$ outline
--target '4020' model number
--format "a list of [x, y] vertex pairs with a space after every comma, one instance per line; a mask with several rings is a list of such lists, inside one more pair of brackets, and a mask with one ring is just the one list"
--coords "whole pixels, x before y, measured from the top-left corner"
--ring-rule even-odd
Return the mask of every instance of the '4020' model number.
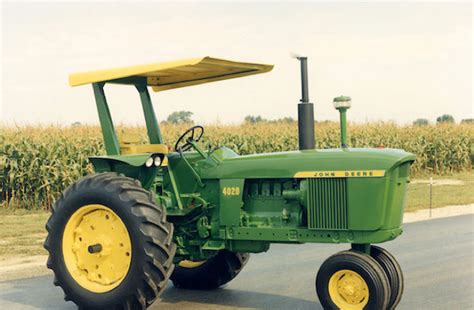
[[228, 196], [235, 196], [240, 195], [240, 188], [238, 187], [224, 187], [222, 191], [223, 195]]

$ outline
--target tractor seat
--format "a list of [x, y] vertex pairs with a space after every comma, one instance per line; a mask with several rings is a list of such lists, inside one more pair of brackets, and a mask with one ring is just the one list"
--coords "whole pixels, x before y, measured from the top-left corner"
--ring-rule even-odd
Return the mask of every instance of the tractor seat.
[[137, 134], [122, 133], [119, 138], [120, 144], [120, 148], [121, 154], [125, 155], [130, 154], [156, 153], [167, 154], [169, 153], [168, 146], [164, 144], [147, 144], [139, 143], [142, 141], [141, 137]]

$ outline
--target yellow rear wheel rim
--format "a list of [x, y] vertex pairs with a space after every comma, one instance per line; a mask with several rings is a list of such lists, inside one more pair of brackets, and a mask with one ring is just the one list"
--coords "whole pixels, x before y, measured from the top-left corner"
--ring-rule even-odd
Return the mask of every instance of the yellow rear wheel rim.
[[107, 292], [117, 287], [124, 279], [130, 269], [132, 250], [130, 236], [125, 225], [118, 215], [108, 207], [98, 204], [92, 204], [83, 206], [74, 212], [66, 224], [62, 241], [62, 250], [66, 268], [74, 280], [82, 287], [92, 292], [99, 293]]
[[204, 264], [207, 261], [195, 261], [187, 260], [183, 260], [179, 262], [178, 266], [185, 268], [195, 268], [200, 266]]
[[367, 305], [369, 298], [369, 290], [366, 281], [355, 271], [344, 269], [336, 272], [332, 275], [329, 281], [329, 294], [332, 301], [339, 309], [348, 310], [355, 310], [362, 309]]

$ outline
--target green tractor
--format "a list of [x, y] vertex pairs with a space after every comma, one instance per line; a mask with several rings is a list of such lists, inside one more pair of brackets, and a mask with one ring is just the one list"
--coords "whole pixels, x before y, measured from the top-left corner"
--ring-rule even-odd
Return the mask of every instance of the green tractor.
[[[164, 141], [151, 103], [148, 87], [160, 91], [268, 72], [274, 66], [204, 57], [195, 59], [75, 74], [70, 75], [70, 86], [92, 84], [107, 155], [89, 158], [96, 171], [68, 187], [56, 201], [46, 227], [49, 233], [44, 245], [50, 254], [47, 265], [55, 274], [54, 284], [63, 288], [66, 300], [71, 300], [82, 308], [143, 309], [151, 305], [165, 289], [170, 278], [176, 288], [202, 290], [218, 288], [235, 278], [248, 262], [250, 254], [268, 251], [271, 243], [301, 244], [306, 243], [351, 243], [350, 249], [333, 255], [322, 264], [316, 278], [316, 292], [324, 309], [394, 309], [399, 302], [403, 291], [403, 277], [399, 265], [391, 254], [382, 248], [371, 244], [393, 240], [402, 233], [402, 221], [410, 166], [415, 159], [414, 155], [398, 149], [348, 148], [346, 140], [346, 112], [351, 103], [349, 97], [337, 97], [333, 102], [341, 117], [341, 148], [315, 150], [313, 105], [308, 100], [307, 75], [307, 58], [301, 57], [302, 98], [298, 106], [299, 150], [285, 152], [240, 156], [224, 146], [215, 149], [205, 148], [198, 143], [205, 132], [202, 126], [191, 126], [176, 142], [172, 152]], [[138, 91], [145, 118], [149, 142], [143, 145], [138, 137], [116, 134], [104, 92], [105, 84], [121, 84], [134, 86]]]

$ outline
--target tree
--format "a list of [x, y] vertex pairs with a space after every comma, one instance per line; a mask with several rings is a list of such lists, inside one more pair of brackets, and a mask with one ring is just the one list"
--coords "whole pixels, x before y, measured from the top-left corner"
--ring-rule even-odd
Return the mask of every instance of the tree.
[[193, 122], [191, 118], [191, 117], [193, 114], [193, 112], [187, 111], [176, 111], [172, 113], [167, 117], [167, 122], [174, 124], [191, 123]]
[[464, 119], [460, 122], [463, 124], [474, 124], [474, 119], [472, 118], [467, 118], [469, 119]]
[[420, 126], [424, 126], [429, 124], [429, 121], [427, 119], [423, 118], [420, 118], [416, 119], [413, 123], [413, 125]]
[[438, 124], [445, 123], [453, 123], [455, 122], [454, 117], [448, 114], [443, 114], [443, 115], [437, 118], [436, 120]]
[[285, 118], [278, 119], [277, 122], [289, 123], [293, 123], [297, 121], [293, 118], [291, 117], [283, 117]]
[[247, 115], [244, 120], [246, 124], [247, 123], [254, 124], [266, 121], [259, 115], [257, 116]]

